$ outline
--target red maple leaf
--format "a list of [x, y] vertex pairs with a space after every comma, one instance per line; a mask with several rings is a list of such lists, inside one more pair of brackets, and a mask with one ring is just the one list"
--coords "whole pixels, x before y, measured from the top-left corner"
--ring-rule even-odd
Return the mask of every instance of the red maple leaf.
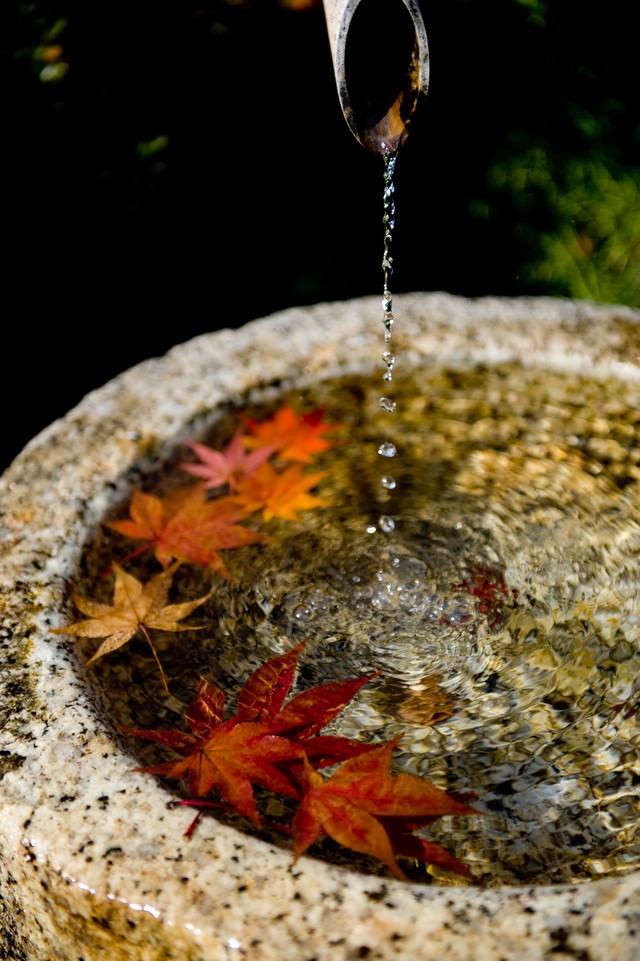
[[[225, 697], [221, 689], [204, 678], [200, 679], [196, 695], [184, 715], [190, 731], [122, 728], [125, 733], [165, 745], [183, 756], [181, 760], [164, 762], [140, 770], [186, 781], [192, 797], [204, 798], [216, 787], [224, 800], [257, 824], [259, 819], [251, 786], [252, 782], [289, 797], [300, 797], [299, 781], [293, 774], [305, 756], [319, 756], [326, 764], [370, 750], [370, 745], [344, 738], [325, 736], [317, 739], [312, 736], [332, 719], [370, 678], [324, 685], [298, 695], [289, 702], [289, 709], [281, 710], [283, 702], [290, 689], [303, 643], [289, 652], [267, 661], [251, 675], [239, 695], [237, 715], [223, 721]], [[313, 707], [313, 691], [318, 690], [318, 705]]]
[[179, 466], [187, 472], [204, 480], [205, 489], [213, 489], [227, 485], [230, 491], [235, 490], [238, 480], [252, 475], [260, 465], [270, 457], [274, 450], [273, 446], [261, 446], [249, 453], [245, 447], [243, 431], [239, 429], [225, 448], [221, 451], [195, 441], [186, 441], [187, 446], [194, 452], [201, 463], [182, 462]]
[[[195, 738], [194, 743], [188, 745], [176, 738], [171, 746], [179, 751], [189, 750], [184, 758], [137, 769], [151, 773], [162, 774], [167, 777], [186, 781], [191, 795], [196, 798], [205, 798], [215, 787], [226, 802], [255, 823], [260, 825], [260, 817], [257, 810], [252, 785], [258, 784], [276, 793], [298, 798], [299, 793], [295, 783], [288, 774], [276, 765], [302, 756], [302, 749], [289, 739], [273, 734], [268, 725], [255, 722], [243, 722], [231, 718], [216, 727], [207, 738]], [[128, 733], [149, 737], [150, 732], [134, 731]], [[155, 739], [168, 743], [166, 736]]]
[[504, 625], [508, 617], [510, 608], [517, 597], [517, 591], [511, 591], [508, 587], [502, 571], [481, 566], [470, 571], [466, 578], [459, 584], [453, 586], [455, 590], [463, 590], [477, 599], [479, 613], [486, 615], [490, 627], [496, 629]]
[[335, 719], [355, 696], [376, 674], [318, 685], [296, 695], [284, 703], [292, 685], [299, 657], [306, 644], [302, 641], [291, 650], [264, 663], [248, 679], [239, 695], [237, 712], [239, 717], [268, 722], [272, 730], [301, 744], [308, 758], [313, 758], [316, 767], [323, 767], [370, 750], [373, 745], [350, 738], [336, 735], [322, 735], [318, 733]]
[[195, 564], [229, 576], [229, 572], [219, 555], [221, 550], [257, 543], [265, 539], [265, 535], [241, 524], [248, 515], [240, 503], [230, 497], [208, 498], [203, 484], [182, 487], [162, 497], [136, 490], [131, 497], [129, 519], [108, 522], [106, 526], [130, 538], [145, 541], [145, 549], [153, 547], [157, 561], [165, 568], [174, 560]]
[[438, 845], [412, 835], [415, 829], [445, 815], [481, 813], [421, 777], [407, 773], [391, 774], [391, 762], [396, 740], [378, 746], [366, 753], [345, 761], [327, 780], [304, 759], [302, 776], [304, 795], [293, 819], [295, 860], [322, 835], [327, 835], [351, 850], [372, 856], [384, 863], [397, 878], [407, 879], [397, 861], [397, 856], [405, 856], [438, 864], [451, 871], [470, 877], [470, 872], [461, 862]]
[[[215, 804], [206, 799], [215, 788], [224, 801], [259, 826], [260, 819], [252, 786], [256, 784], [299, 802], [293, 821], [295, 860], [324, 834], [350, 849], [380, 859], [399, 879], [406, 877], [397, 860], [398, 856], [430, 863], [473, 880], [467, 867], [441, 846], [414, 833], [444, 815], [478, 814], [464, 798], [451, 795], [421, 777], [405, 773], [391, 774], [392, 755], [398, 739], [381, 745], [320, 733], [374, 675], [319, 685], [288, 699], [304, 641], [285, 654], [270, 659], [253, 672], [239, 693], [236, 716], [223, 720], [225, 696], [215, 684], [201, 678], [196, 696], [184, 714], [189, 730], [154, 730], [123, 728], [129, 734], [158, 742], [176, 752], [182, 758], [138, 769], [185, 781], [192, 797], [183, 802], [202, 808]], [[328, 763], [337, 768], [326, 781], [318, 770]], [[186, 833], [192, 832], [200, 812]]]
[[246, 416], [244, 420], [247, 431], [245, 442], [246, 446], [253, 449], [263, 446], [271, 446], [283, 460], [310, 463], [315, 455], [326, 450], [334, 445], [334, 441], [329, 440], [325, 435], [341, 428], [342, 424], [325, 422], [323, 408], [317, 408], [308, 413], [300, 415], [289, 405], [284, 405], [268, 419], [264, 421], [258, 421]]

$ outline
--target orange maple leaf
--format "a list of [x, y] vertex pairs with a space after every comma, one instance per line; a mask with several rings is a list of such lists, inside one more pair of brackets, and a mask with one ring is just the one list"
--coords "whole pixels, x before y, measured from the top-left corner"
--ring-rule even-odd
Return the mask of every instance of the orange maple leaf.
[[290, 405], [284, 405], [266, 421], [257, 421], [247, 416], [245, 422], [247, 433], [245, 440], [246, 446], [252, 449], [270, 445], [278, 454], [282, 460], [310, 463], [315, 455], [333, 446], [335, 442], [323, 436], [342, 428], [343, 424], [323, 422], [324, 412], [323, 408], [317, 408], [306, 414], [298, 415]]
[[161, 498], [155, 495], [137, 490], [132, 493], [129, 519], [108, 522], [106, 526], [130, 538], [145, 541], [145, 548], [153, 548], [160, 564], [166, 568], [174, 559], [211, 569], [225, 576], [230, 575], [220, 556], [221, 550], [257, 543], [266, 540], [264, 535], [239, 523], [248, 516], [248, 512], [237, 499], [225, 496], [208, 500], [204, 485], [198, 484], [179, 489]]
[[120, 648], [139, 632], [145, 636], [161, 672], [165, 689], [168, 689], [165, 675], [148, 631], [152, 628], [172, 632], [201, 629], [179, 623], [210, 597], [211, 592], [195, 600], [172, 604], [166, 603], [177, 564], [167, 568], [143, 583], [115, 563], [113, 567], [115, 578], [112, 606], [82, 596], [75, 590], [71, 590], [71, 598], [77, 609], [88, 617], [61, 628], [54, 629], [53, 633], [88, 638], [104, 638], [103, 642], [87, 662], [89, 666], [99, 658]]
[[303, 763], [302, 781], [305, 793], [293, 819], [295, 860], [324, 833], [349, 849], [372, 856], [384, 863], [397, 878], [407, 879], [397, 861], [398, 854], [445, 864], [448, 869], [469, 876], [468, 869], [440, 846], [411, 836], [415, 827], [430, 823], [443, 815], [480, 813], [464, 802], [454, 797], [421, 777], [406, 773], [391, 775], [391, 761], [397, 739], [344, 762], [327, 780], [305, 759]]
[[327, 470], [303, 474], [303, 464], [293, 464], [279, 472], [269, 463], [265, 463], [251, 476], [242, 478], [238, 482], [236, 492], [231, 498], [249, 514], [260, 510], [265, 522], [277, 517], [286, 520], [296, 520], [299, 512], [321, 506], [325, 506], [330, 502], [308, 492], [326, 475]]
[[183, 462], [179, 466], [188, 473], [204, 479], [206, 489], [214, 489], [228, 484], [229, 491], [235, 490], [238, 480], [243, 477], [251, 476], [261, 464], [271, 456], [275, 448], [271, 446], [261, 446], [249, 453], [245, 447], [243, 431], [239, 429], [225, 448], [221, 451], [195, 441], [185, 441], [199, 459], [200, 463]]

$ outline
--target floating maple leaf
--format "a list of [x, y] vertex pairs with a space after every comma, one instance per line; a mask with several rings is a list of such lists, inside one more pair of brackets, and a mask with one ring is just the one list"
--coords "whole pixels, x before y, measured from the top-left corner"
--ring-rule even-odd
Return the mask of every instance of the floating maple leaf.
[[333, 446], [335, 442], [328, 439], [325, 435], [341, 428], [341, 424], [324, 422], [324, 409], [317, 408], [306, 414], [300, 415], [289, 405], [284, 405], [266, 421], [257, 421], [249, 417], [244, 417], [247, 433], [245, 440], [246, 447], [253, 449], [268, 445], [278, 452], [282, 460], [310, 463], [315, 455]]
[[267, 721], [272, 720], [279, 712], [292, 686], [300, 655], [305, 645], [303, 641], [288, 651], [269, 659], [257, 668], [250, 676], [239, 693], [237, 714], [244, 719]]
[[236, 498], [224, 497], [209, 500], [202, 483], [178, 489], [163, 498], [137, 490], [133, 492], [130, 504], [130, 519], [107, 522], [106, 526], [128, 537], [145, 541], [145, 547], [154, 549], [157, 561], [165, 568], [175, 559], [211, 569], [226, 576], [230, 575], [220, 556], [220, 550], [258, 543], [265, 539], [264, 535], [240, 523], [249, 514]]
[[[214, 805], [206, 798], [215, 787], [224, 801], [259, 826], [261, 822], [252, 785], [256, 784], [299, 802], [293, 819], [294, 859], [298, 858], [322, 835], [328, 835], [344, 847], [380, 859], [398, 879], [407, 879], [397, 860], [398, 856], [429, 863], [473, 880], [467, 866], [441, 846], [414, 833], [444, 815], [480, 814], [464, 798], [451, 795], [421, 777], [405, 773], [391, 774], [392, 755], [398, 739], [378, 745], [319, 733], [373, 676], [318, 685], [287, 700], [304, 641], [285, 654], [270, 659], [253, 672], [240, 692], [236, 716], [223, 720], [224, 694], [216, 685], [201, 677], [196, 696], [184, 715], [190, 730], [167, 731], [123, 728], [125, 732], [170, 747], [183, 758], [138, 769], [187, 782], [192, 798], [182, 802], [202, 808]], [[318, 770], [323, 764], [340, 765], [326, 781]], [[198, 817], [186, 832], [190, 837]]]
[[407, 879], [397, 861], [397, 856], [406, 856], [435, 863], [469, 878], [471, 873], [461, 862], [438, 845], [412, 835], [413, 830], [444, 815], [481, 813], [421, 777], [405, 773], [391, 774], [392, 755], [396, 742], [391, 740], [366, 753], [345, 761], [327, 780], [304, 759], [302, 779], [305, 793], [293, 819], [295, 860], [324, 833], [351, 850], [372, 856], [384, 863], [397, 878]]
[[186, 781], [190, 794], [195, 798], [205, 798], [215, 787], [226, 802], [255, 823], [260, 823], [252, 787], [253, 782], [289, 797], [299, 797], [299, 790], [289, 774], [275, 766], [276, 762], [290, 761], [302, 758], [303, 748], [288, 739], [274, 734], [269, 724], [236, 716], [223, 720], [225, 697], [223, 691], [205, 678], [200, 678], [196, 695], [185, 713], [185, 719], [191, 731], [121, 728], [125, 733], [162, 744], [182, 755], [182, 759], [139, 768], [143, 772], [160, 774], [168, 778]]
[[290, 689], [303, 643], [291, 651], [267, 661], [250, 676], [239, 695], [237, 715], [223, 721], [224, 693], [214, 684], [201, 677], [195, 697], [184, 715], [190, 731], [122, 728], [125, 733], [162, 744], [182, 755], [180, 760], [164, 762], [140, 770], [187, 782], [191, 796], [203, 799], [215, 787], [226, 802], [257, 824], [259, 819], [251, 784], [256, 783], [274, 792], [297, 799], [301, 797], [299, 777], [294, 776], [305, 757], [320, 757], [325, 764], [371, 750], [371, 745], [342, 737], [312, 736], [334, 717], [370, 678], [323, 685], [294, 697], [283, 710], [283, 702]]
[[99, 658], [120, 648], [139, 632], [145, 636], [161, 672], [164, 686], [168, 691], [166, 678], [148, 630], [157, 629], [172, 632], [200, 629], [179, 623], [210, 597], [210, 592], [195, 600], [173, 604], [166, 604], [176, 565], [167, 568], [143, 583], [115, 563], [113, 567], [115, 578], [112, 605], [97, 602], [82, 596], [75, 590], [71, 590], [71, 599], [80, 612], [87, 615], [87, 619], [78, 620], [62, 628], [55, 629], [53, 633], [88, 638], [104, 638], [103, 642], [87, 662], [89, 666]]
[[304, 474], [302, 464], [293, 464], [279, 473], [271, 463], [264, 463], [253, 475], [239, 480], [233, 500], [239, 504], [247, 513], [262, 511], [263, 520], [268, 521], [276, 517], [286, 520], [296, 520], [299, 512], [321, 506], [326, 506], [329, 502], [309, 492], [328, 472], [322, 471]]
[[319, 735], [320, 731], [336, 718], [363, 686], [370, 682], [376, 674], [318, 685], [291, 698], [284, 704], [285, 699], [291, 688], [298, 660], [305, 645], [302, 641], [288, 652], [267, 661], [250, 676], [240, 692], [237, 711], [238, 717], [268, 722], [272, 730], [295, 740], [301, 744], [308, 758], [313, 758], [316, 767], [323, 767], [370, 750], [373, 745], [336, 735]]
[[268, 459], [275, 450], [274, 446], [261, 446], [249, 453], [245, 447], [243, 431], [239, 429], [225, 448], [220, 451], [198, 442], [188, 440], [186, 443], [199, 459], [200, 463], [183, 462], [179, 466], [188, 473], [204, 479], [206, 489], [214, 489], [228, 484], [229, 491], [235, 490], [239, 478], [251, 476], [262, 463]]
[[[138, 770], [187, 781], [191, 796], [198, 798], [205, 797], [213, 788], [217, 789], [224, 800], [259, 826], [260, 821], [251, 784], [258, 784], [274, 792], [290, 797], [299, 797], [299, 791], [295, 783], [287, 773], [275, 766], [279, 763], [302, 758], [303, 748], [287, 738], [273, 734], [269, 725], [258, 722], [243, 722], [234, 717], [217, 725], [206, 738], [197, 737], [192, 745], [177, 739], [172, 746], [179, 751], [189, 750], [183, 759], [145, 767]], [[149, 737], [152, 732], [134, 731], [128, 733]], [[165, 742], [163, 738], [152, 738]]]

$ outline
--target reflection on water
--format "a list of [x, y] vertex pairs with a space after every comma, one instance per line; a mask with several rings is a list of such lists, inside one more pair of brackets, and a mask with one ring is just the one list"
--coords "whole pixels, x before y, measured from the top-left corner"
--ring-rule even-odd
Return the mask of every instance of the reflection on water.
[[[332, 506], [308, 513], [304, 526], [275, 522], [270, 543], [236, 551], [233, 567], [239, 581], [221, 583], [210, 605], [211, 628], [167, 644], [161, 656], [177, 697], [189, 701], [201, 671], [234, 692], [257, 664], [307, 638], [298, 682], [303, 686], [380, 669], [336, 723], [339, 733], [378, 740], [403, 734], [397, 766], [427, 777], [451, 792], [477, 791], [482, 818], [443, 819], [429, 831], [488, 884], [541, 883], [585, 879], [628, 871], [640, 865], [639, 799], [640, 745], [639, 554], [640, 385], [592, 380], [512, 366], [463, 370], [423, 369], [411, 376], [393, 376], [398, 412], [391, 420], [380, 409], [376, 377], [322, 383], [289, 399], [300, 409], [324, 406], [328, 418], [349, 423], [346, 441], [325, 455], [329, 474], [320, 491]], [[173, 717], [157, 721], [162, 691], [149, 691], [157, 681], [123, 655], [98, 668], [115, 713], [142, 726], [176, 723]], [[378, 443], [383, 434], [400, 452], [394, 463], [393, 531], [374, 530], [391, 493], [380, 482]], [[199, 591], [197, 571], [181, 572], [189, 591]], [[203, 439], [217, 447], [225, 439], [215, 427]]]

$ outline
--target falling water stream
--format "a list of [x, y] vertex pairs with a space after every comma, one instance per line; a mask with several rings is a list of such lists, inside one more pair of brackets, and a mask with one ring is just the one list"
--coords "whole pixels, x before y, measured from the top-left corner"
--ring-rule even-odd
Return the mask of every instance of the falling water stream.
[[[262, 418], [287, 401], [303, 411], [323, 407], [328, 420], [346, 425], [345, 439], [323, 455], [327, 472], [319, 491], [329, 504], [295, 524], [278, 521], [267, 543], [233, 551], [234, 580], [221, 578], [207, 607], [209, 629], [158, 643], [174, 700], [187, 704], [200, 673], [217, 680], [232, 700], [251, 669], [305, 639], [298, 681], [302, 687], [379, 671], [333, 724], [338, 733], [378, 741], [399, 735], [398, 768], [424, 776], [451, 792], [476, 792], [479, 817], [440, 819], [429, 834], [468, 864], [476, 878], [490, 884], [577, 882], [636, 870], [640, 865], [640, 647], [640, 382], [583, 370], [536, 367], [513, 361], [411, 364], [410, 356], [396, 369], [392, 342], [393, 306], [390, 290], [394, 157], [385, 158], [385, 199], [383, 397], [375, 372], [347, 373], [285, 391], [277, 385], [254, 391], [231, 409], [215, 413], [202, 440], [219, 450], [228, 442], [243, 412]], [[94, 676], [115, 720], [141, 727], [175, 726], [175, 718], [142, 642], [97, 663]], [[177, 585], [185, 596], [199, 596], [211, 583], [187, 564], [178, 571]], [[101, 570], [114, 550], [113, 535], [101, 533], [89, 566]], [[175, 481], [175, 461], [156, 477], [158, 490]], [[142, 743], [135, 748], [148, 763], [155, 747]]]
[[[395, 225], [395, 186], [393, 178], [397, 154], [387, 152], [383, 154], [384, 164], [383, 212], [384, 244], [382, 263], [383, 279], [383, 292], [382, 301], [384, 336], [384, 350], [382, 356], [384, 367], [383, 380], [388, 387], [392, 382], [395, 363], [395, 356], [393, 352], [392, 335], [394, 322], [393, 303], [390, 285], [393, 268], [392, 246], [393, 232]], [[391, 460], [397, 456], [397, 449], [393, 441], [383, 440], [378, 447], [378, 456]], [[381, 410], [390, 415], [395, 414], [397, 407], [396, 401], [386, 391], [379, 401]], [[389, 513], [383, 513], [378, 520], [378, 527], [384, 533], [389, 533], [395, 529], [395, 520]], [[390, 492], [396, 490], [397, 482], [392, 473], [384, 473], [381, 478], [381, 485], [385, 491]], [[372, 524], [369, 528], [370, 533], [376, 533], [376, 527]]]

